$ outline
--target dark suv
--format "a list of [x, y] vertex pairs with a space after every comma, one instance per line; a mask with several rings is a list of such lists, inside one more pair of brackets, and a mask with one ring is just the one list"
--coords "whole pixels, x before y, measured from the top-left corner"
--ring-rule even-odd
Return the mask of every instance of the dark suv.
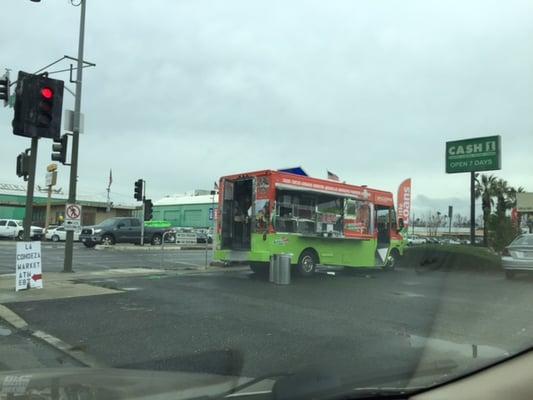
[[[140, 244], [141, 240], [141, 220], [136, 218], [126, 217], [117, 217], [108, 219], [96, 225], [83, 227], [79, 237], [80, 241], [87, 247], [93, 247], [97, 244], [101, 244], [112, 245], [116, 243], [129, 243]], [[150, 243], [153, 245], [160, 245], [163, 239], [163, 235], [168, 232], [165, 236], [165, 241], [175, 241], [175, 231], [171, 228], [162, 228], [144, 227], [144, 243]]]

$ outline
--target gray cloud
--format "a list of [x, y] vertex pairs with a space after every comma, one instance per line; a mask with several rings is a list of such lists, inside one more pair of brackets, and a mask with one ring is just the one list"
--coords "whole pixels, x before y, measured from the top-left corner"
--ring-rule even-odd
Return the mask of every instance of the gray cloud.
[[[312, 175], [323, 176], [328, 168], [347, 181], [395, 191], [401, 179], [413, 177], [414, 192], [433, 198], [466, 198], [468, 191], [467, 175], [444, 175], [443, 149], [445, 140], [502, 133], [504, 169], [498, 173], [514, 184], [533, 188], [531, 148], [533, 144], [533, 102], [532, 7], [529, 2], [465, 1], [448, 2], [408, 1], [339, 1], [326, 3], [315, 1], [163, 1], [153, 2], [88, 0], [86, 58], [98, 66], [86, 71], [82, 109], [86, 116], [86, 132], [81, 139], [79, 182], [81, 193], [103, 193], [110, 167], [114, 175], [113, 199], [129, 201], [134, 179], [145, 177], [153, 198], [198, 187], [209, 187], [220, 175], [248, 170], [303, 165]], [[65, 2], [43, 1], [39, 4], [10, 0], [3, 6], [11, 16], [24, 16], [25, 25], [14, 17], [0, 27], [3, 42], [2, 66], [31, 71], [64, 54], [76, 55], [78, 10]], [[0, 110], [0, 126], [4, 127], [0, 180], [15, 183], [14, 156], [27, 146], [27, 140], [10, 135], [11, 110]], [[43, 140], [39, 155], [39, 171], [44, 171], [51, 145]], [[67, 187], [68, 168], [61, 168], [61, 185]], [[38, 30], [42, 21], [57, 29]]]

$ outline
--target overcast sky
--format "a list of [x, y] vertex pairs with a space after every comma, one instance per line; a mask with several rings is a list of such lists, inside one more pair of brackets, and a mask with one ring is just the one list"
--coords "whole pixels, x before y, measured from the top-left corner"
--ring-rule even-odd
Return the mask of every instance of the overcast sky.
[[[327, 168], [348, 182], [394, 191], [404, 178], [412, 177], [415, 207], [443, 207], [452, 202], [463, 209], [467, 203], [469, 174], [444, 174], [444, 144], [446, 140], [502, 134], [503, 169], [496, 174], [533, 191], [533, 51], [533, 1], [313, 1], [87, 0], [85, 60], [96, 63], [96, 68], [85, 69], [82, 106], [86, 127], [80, 145], [79, 194], [104, 196], [110, 168], [113, 172], [112, 200], [118, 203], [132, 202], [133, 182], [142, 176], [147, 182], [147, 195], [154, 199], [196, 188], [211, 189], [214, 181], [225, 174], [302, 165], [312, 176], [325, 177]], [[63, 55], [77, 55], [79, 9], [66, 0], [44, 0], [40, 3], [20, 0], [2, 0], [0, 67], [32, 72]], [[3, 129], [0, 183], [22, 182], [15, 174], [15, 156], [29, 146], [29, 139], [11, 135], [12, 109], [0, 109], [0, 125]], [[37, 183], [43, 183], [45, 167], [50, 161], [51, 140], [40, 140]], [[60, 166], [59, 185], [67, 192], [69, 168]], [[65, 107], [73, 109], [73, 97], [65, 91]], [[68, 74], [55, 76], [68, 81]]]

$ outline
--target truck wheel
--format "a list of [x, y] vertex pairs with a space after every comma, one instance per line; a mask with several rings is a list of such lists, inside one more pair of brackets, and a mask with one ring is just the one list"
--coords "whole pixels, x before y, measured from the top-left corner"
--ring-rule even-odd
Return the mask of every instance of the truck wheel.
[[23, 239], [24, 234], [23, 231], [20, 231], [17, 236], [16, 239], [20, 240], [24, 240]]
[[264, 277], [268, 275], [269, 271], [269, 265], [268, 263], [256, 262], [250, 262], [249, 266], [250, 266], [251, 271], [258, 276]]
[[318, 259], [315, 251], [311, 249], [306, 249], [300, 255], [297, 267], [297, 271], [300, 276], [307, 277], [311, 276], [315, 273], [317, 262], [318, 264]]
[[162, 239], [161, 235], [157, 234], [156, 234], [152, 237], [151, 241], [151, 245], [161, 245], [162, 243]]
[[95, 247], [96, 243], [92, 242], [84, 242], [82, 243], [86, 246], [84, 247], [91, 248]]
[[58, 235], [53, 235], [51, 238], [52, 241], [55, 242], [59, 242], [60, 239]]
[[113, 236], [109, 234], [104, 234], [106, 235], [103, 235], [101, 240], [103, 245], [113, 245], [115, 244], [115, 240]]
[[398, 250], [398, 249], [395, 248], [391, 250], [386, 264], [385, 267], [386, 270], [394, 270], [398, 263], [400, 258], [400, 254]]

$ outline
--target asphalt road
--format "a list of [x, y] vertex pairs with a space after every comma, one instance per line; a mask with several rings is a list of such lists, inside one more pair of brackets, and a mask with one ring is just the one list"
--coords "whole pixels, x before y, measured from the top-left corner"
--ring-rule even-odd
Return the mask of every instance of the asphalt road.
[[288, 286], [273, 285], [246, 271], [220, 272], [191, 275], [126, 278], [91, 283], [125, 290], [119, 294], [37, 302], [14, 303], [7, 305], [29, 322], [31, 328], [43, 330], [75, 346], [79, 346], [108, 366], [143, 369], [204, 372], [255, 377], [267, 374], [313, 368], [363, 382], [374, 376], [392, 376], [399, 371], [413, 371], [421, 359], [430, 365], [451, 363], [453, 373], [498, 359], [521, 349], [533, 342], [532, 307], [533, 279], [527, 278], [508, 281], [500, 274], [475, 274], [439, 271], [416, 272], [410, 268], [390, 272], [319, 274], [312, 278], [295, 280]]
[[[91, 271], [118, 268], [132, 268], [136, 267], [173, 269], [196, 268], [204, 266], [206, 262], [206, 252], [202, 250], [177, 250], [175, 246], [167, 246], [163, 253], [149, 246], [144, 249], [137, 246], [116, 247], [112, 246], [105, 248], [89, 249], [80, 243], [74, 243], [73, 270]], [[58, 272], [63, 269], [64, 251], [64, 243], [42, 242], [42, 259], [43, 272]], [[13, 273], [15, 269], [16, 242], [11, 240], [0, 240], [0, 274]], [[212, 259], [212, 252], [208, 250], [207, 259], [208, 264]], [[128, 248], [122, 250], [119, 248]]]

